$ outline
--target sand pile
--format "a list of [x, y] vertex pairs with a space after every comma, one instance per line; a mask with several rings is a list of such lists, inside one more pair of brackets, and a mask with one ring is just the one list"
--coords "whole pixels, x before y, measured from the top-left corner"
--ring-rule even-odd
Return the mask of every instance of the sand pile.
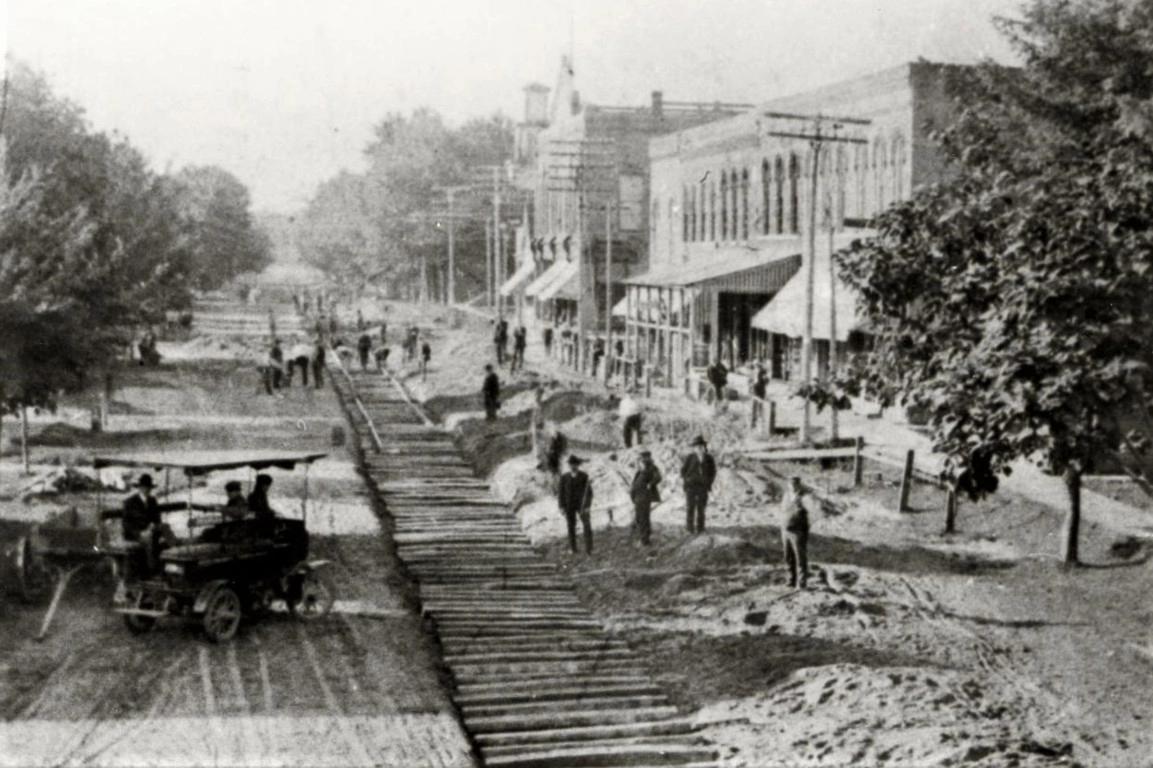
[[856, 665], [834, 665], [796, 670], [784, 683], [763, 694], [712, 703], [698, 712], [696, 721], [704, 726], [704, 734], [722, 748], [722, 765], [735, 767], [876, 765], [887, 764], [927, 766], [963, 765], [988, 767], [1068, 765], [1074, 746], [1054, 734], [1044, 735], [1025, 732], [1014, 714], [1022, 702], [988, 693], [976, 680], [961, 672], [940, 669], [891, 667], [879, 669]]

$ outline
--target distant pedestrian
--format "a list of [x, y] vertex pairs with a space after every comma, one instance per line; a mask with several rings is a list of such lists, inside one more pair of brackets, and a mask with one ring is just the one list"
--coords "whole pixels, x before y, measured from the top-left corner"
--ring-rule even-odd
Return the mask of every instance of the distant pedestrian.
[[597, 338], [594, 343], [592, 357], [592, 366], [591, 375], [596, 378], [600, 369], [600, 365], [606, 354], [606, 347], [604, 339]]
[[284, 372], [284, 354], [279, 340], [274, 338], [270, 352], [270, 359], [274, 361], [275, 365], [272, 374], [272, 383], [274, 389], [280, 389], [282, 385], [282, 381]]
[[387, 344], [387, 323], [382, 321], [380, 328], [380, 344]]
[[767, 372], [763, 365], [758, 363], [756, 367], [755, 377], [752, 389], [752, 393], [753, 397], [751, 407], [751, 427], [756, 427], [759, 419], [765, 418], [764, 412], [767, 389], [768, 377]]
[[571, 454], [568, 459], [570, 471], [561, 476], [558, 491], [558, 505], [566, 520], [570, 550], [573, 554], [577, 554], [576, 520], [579, 515], [583, 532], [586, 554], [591, 555], [593, 550], [593, 539], [591, 523], [591, 508], [593, 495], [590, 478], [579, 467], [583, 460]]
[[690, 444], [694, 451], [684, 459], [681, 470], [682, 483], [684, 488], [686, 507], [686, 529], [691, 534], [704, 532], [707, 500], [716, 476], [716, 467], [714, 459], [707, 451], [707, 444], [703, 437], [698, 435]]
[[660, 502], [659, 485], [662, 480], [661, 472], [652, 459], [651, 453], [648, 449], [640, 451], [641, 464], [634, 476], [630, 488], [630, 496], [634, 504], [635, 524], [642, 545], [647, 546], [651, 544], [651, 510], [653, 505]]
[[420, 368], [422, 381], [426, 379], [428, 367], [431, 359], [431, 347], [428, 341], [424, 341], [421, 346], [421, 357]]
[[799, 477], [790, 477], [788, 487], [782, 503], [781, 528], [783, 550], [790, 577], [788, 586], [806, 588], [808, 567], [807, 546], [809, 530], [808, 511], [805, 504], [806, 491]]
[[321, 389], [323, 381], [323, 371], [325, 367], [325, 359], [326, 355], [324, 343], [318, 337], [314, 350], [312, 358], [312, 364], [314, 383], [316, 389]]
[[335, 310], [335, 301], [333, 301], [332, 313], [329, 318], [329, 324], [328, 329], [331, 335], [335, 336], [339, 329], [338, 319]]
[[551, 352], [554, 335], [554, 329], [550, 326], [546, 326], [543, 330], [542, 335], [546, 356], [547, 357], [551, 356]]
[[499, 379], [491, 364], [485, 364], [486, 375], [482, 387], [482, 394], [486, 416], [486, 420], [491, 421], [496, 420], [496, 413], [500, 406], [500, 386]]
[[626, 392], [619, 405], [619, 413], [623, 422], [623, 439], [625, 448], [632, 447], [634, 439], [639, 446], [641, 440], [642, 412], [640, 404], [632, 397], [631, 393]]
[[717, 409], [723, 409], [725, 406], [725, 393], [727, 385], [727, 370], [723, 363], [718, 358], [707, 370], [708, 379], [714, 390], [715, 401]]
[[527, 330], [522, 326], [520, 326], [514, 331], [512, 371], [518, 371], [523, 370], [524, 364], [525, 353], [527, 345]]
[[365, 329], [365, 322], [362, 310], [358, 309], [357, 311], [356, 328], [358, 332], [363, 332]]
[[506, 336], [506, 327], [502, 318], [495, 323], [494, 328], [493, 340], [497, 362], [497, 366], [502, 366], [505, 358], [505, 349], [507, 341]]
[[367, 333], [361, 333], [358, 340], [357, 349], [360, 363], [362, 370], [367, 370], [370, 352], [372, 347], [372, 341], [371, 336]]

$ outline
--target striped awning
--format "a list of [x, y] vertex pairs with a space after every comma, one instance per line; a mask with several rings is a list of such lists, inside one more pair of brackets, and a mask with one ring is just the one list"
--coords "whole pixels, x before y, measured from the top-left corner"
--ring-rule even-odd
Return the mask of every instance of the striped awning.
[[579, 300], [579, 269], [575, 263], [565, 262], [567, 268], [558, 273], [557, 277], [542, 289], [537, 296], [537, 300], [544, 301], [557, 298], [573, 300]]
[[800, 266], [801, 257], [793, 252], [782, 256], [757, 252], [697, 263], [670, 265], [655, 268], [644, 274], [625, 278], [623, 282], [627, 284], [656, 287], [697, 287], [736, 293], [773, 293], [785, 285]]
[[554, 280], [567, 262], [563, 258], [555, 261], [548, 265], [543, 272], [539, 275], [525, 287], [525, 295], [529, 297], [536, 297], [539, 292], [549, 283]]
[[[848, 339], [850, 332], [861, 329], [866, 325], [858, 310], [858, 294], [838, 278], [834, 280], [830, 272], [829, 257], [826, 253], [818, 256], [814, 263], [813, 306], [813, 338], [828, 340], [832, 323], [831, 310], [835, 306], [836, 320], [836, 340], [843, 342]], [[805, 335], [806, 275], [803, 268], [751, 319], [751, 327], [794, 338]]]

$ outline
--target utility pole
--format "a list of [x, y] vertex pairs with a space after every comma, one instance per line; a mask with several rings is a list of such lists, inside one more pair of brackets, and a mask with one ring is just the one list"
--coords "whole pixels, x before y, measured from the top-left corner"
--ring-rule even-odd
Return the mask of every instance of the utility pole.
[[499, 280], [502, 273], [501, 264], [501, 222], [500, 218], [501, 204], [500, 188], [501, 184], [500, 173], [500, 166], [493, 166], [493, 229], [494, 245], [493, 249], [494, 267], [490, 275], [490, 308], [493, 308], [494, 299], [498, 317], [503, 315], [503, 302], [499, 290]]
[[491, 221], [485, 220], [485, 227], [486, 265], [486, 303], [490, 308], [492, 305], [492, 269], [493, 265], [491, 235], [492, 225]]
[[[829, 372], [830, 390], [835, 383], [837, 368], [836, 342], [837, 336], [837, 311], [836, 307], [837, 281], [833, 257], [835, 246], [835, 224], [833, 219], [834, 211], [832, 185], [828, 185], [826, 192], [826, 219], [828, 223], [829, 245], [829, 256], [830, 304], [829, 310], [830, 328], [830, 345]], [[830, 411], [830, 447], [835, 447], [835, 443], [839, 438], [839, 417], [835, 401]], [[830, 168], [830, 179], [841, 170], [835, 165]]]
[[455, 228], [454, 213], [454, 190], [450, 188], [447, 192], [448, 215], [448, 260], [445, 303], [449, 306], [453, 306], [456, 302], [455, 281], [455, 251], [454, 232]]
[[[812, 150], [808, 204], [806, 243], [803, 256], [805, 273], [805, 329], [802, 344], [802, 375], [804, 386], [808, 389], [812, 382], [812, 365], [817, 209], [817, 201], [820, 157], [825, 143], [846, 143], [865, 144], [867, 140], [845, 137], [837, 137], [834, 132], [844, 124], [867, 125], [872, 121], [854, 118], [800, 115], [787, 113], [768, 112], [763, 115], [772, 118], [808, 121], [814, 124], [813, 133], [801, 133], [769, 131], [767, 135], [808, 141]], [[805, 397], [802, 423], [800, 431], [800, 440], [803, 445], [811, 443], [811, 416], [812, 406], [809, 397]], [[830, 360], [835, 356], [835, 334], [831, 333], [830, 346]], [[824, 123], [832, 123], [832, 135], [822, 132]]]
[[611, 200], [605, 204], [606, 218], [605, 223], [605, 337], [604, 377], [606, 384], [610, 379], [613, 360], [613, 354], [611, 334], [612, 326], [612, 292], [611, 288], [612, 250], [612, 218], [613, 206]]

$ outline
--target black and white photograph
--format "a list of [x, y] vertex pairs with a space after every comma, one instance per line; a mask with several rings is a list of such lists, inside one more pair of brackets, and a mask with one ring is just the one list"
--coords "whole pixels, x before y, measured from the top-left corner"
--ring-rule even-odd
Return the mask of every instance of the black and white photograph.
[[6, 0], [0, 13], [0, 768], [947, 768], [1150, 768], [1153, 754], [1153, 0], [31, 0]]

